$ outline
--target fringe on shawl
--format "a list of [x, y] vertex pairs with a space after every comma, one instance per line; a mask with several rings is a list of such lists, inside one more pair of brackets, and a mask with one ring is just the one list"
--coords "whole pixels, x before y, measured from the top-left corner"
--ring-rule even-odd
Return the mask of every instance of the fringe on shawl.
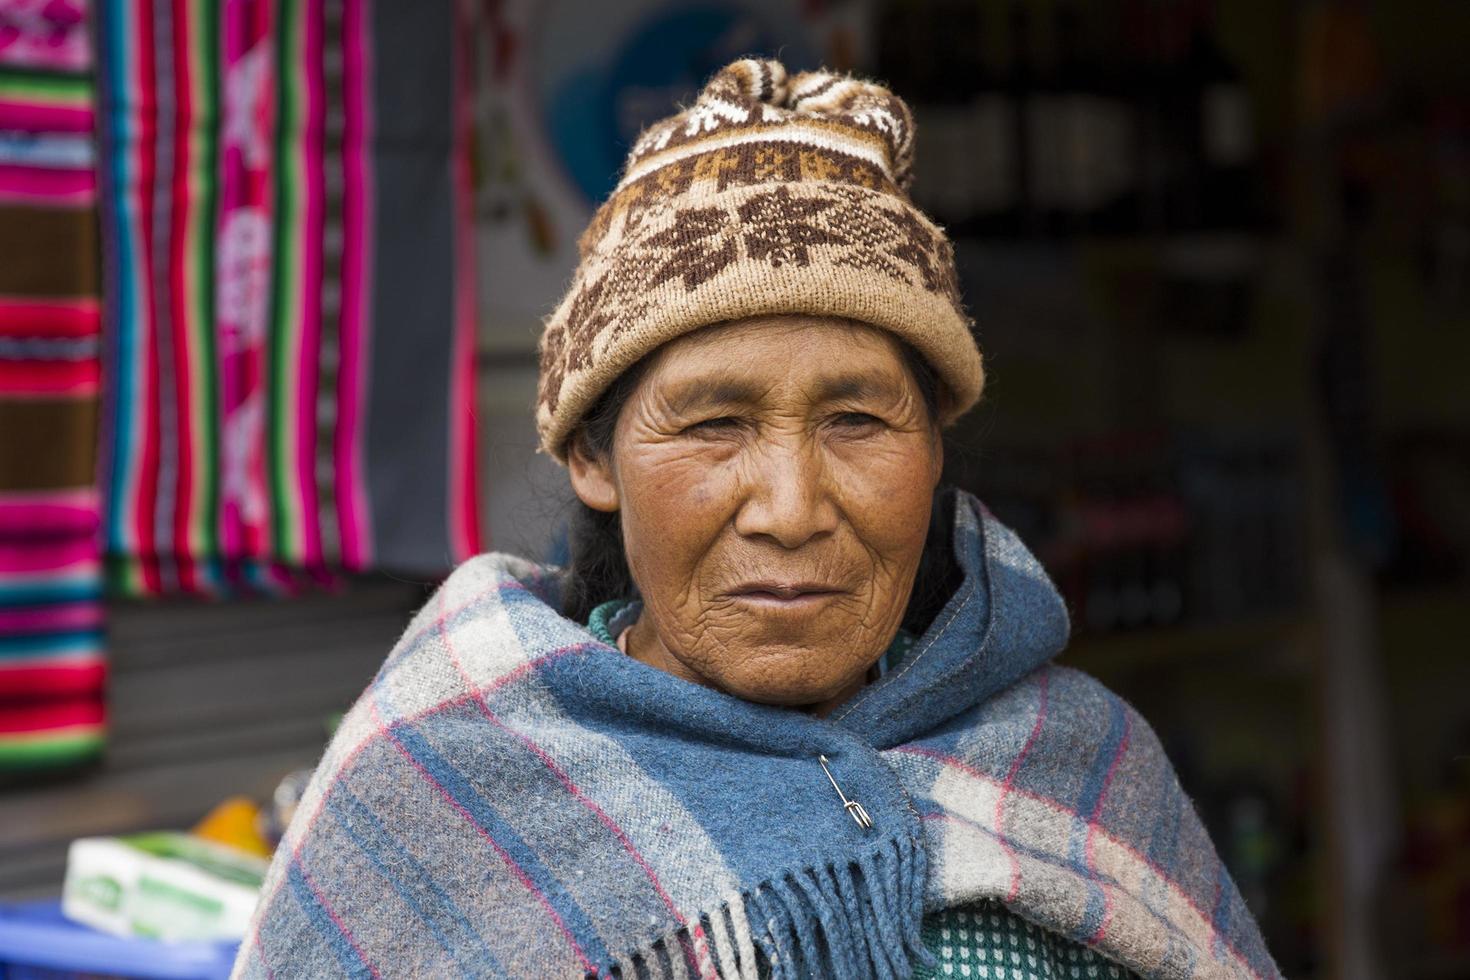
[[[755, 980], [764, 974], [774, 980], [832, 976], [908, 980], [918, 963], [934, 966], [933, 956], [922, 944], [920, 929], [927, 872], [927, 853], [921, 841], [906, 837], [891, 837], [853, 861], [805, 867], [725, 898], [715, 910], [702, 912], [684, 926], [588, 971], [585, 980]], [[758, 973], [758, 955], [766, 970]]]

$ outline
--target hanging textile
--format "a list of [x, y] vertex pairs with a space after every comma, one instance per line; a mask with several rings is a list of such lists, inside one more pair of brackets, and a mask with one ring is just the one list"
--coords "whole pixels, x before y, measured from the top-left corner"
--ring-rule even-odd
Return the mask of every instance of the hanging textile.
[[123, 595], [290, 590], [347, 571], [382, 568], [434, 575], [479, 550], [473, 420], [474, 317], [467, 97], [462, 4], [388, 0], [97, 0], [103, 260], [107, 330], [102, 441], [106, 544], [111, 582]]
[[101, 745], [104, 677], [97, 496], [94, 480], [98, 386], [98, 315], [90, 62], [84, 3], [73, 0], [0, 0], [0, 775], [72, 764], [95, 756]]

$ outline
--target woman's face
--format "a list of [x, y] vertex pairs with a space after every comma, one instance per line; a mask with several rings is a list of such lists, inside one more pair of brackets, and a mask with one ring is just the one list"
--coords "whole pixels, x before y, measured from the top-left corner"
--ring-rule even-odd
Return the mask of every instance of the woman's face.
[[940, 439], [896, 340], [883, 331], [841, 319], [783, 316], [744, 320], [685, 335], [657, 350], [618, 418], [610, 458], [591, 458], [575, 439], [569, 461], [574, 486], [581, 500], [598, 510], [619, 511], [630, 570], [644, 601], [644, 613], [630, 634], [630, 654], [675, 674], [748, 700], [773, 704], [829, 706], [850, 694], [893, 638], [903, 617], [926, 537], [932, 496], [942, 465]]

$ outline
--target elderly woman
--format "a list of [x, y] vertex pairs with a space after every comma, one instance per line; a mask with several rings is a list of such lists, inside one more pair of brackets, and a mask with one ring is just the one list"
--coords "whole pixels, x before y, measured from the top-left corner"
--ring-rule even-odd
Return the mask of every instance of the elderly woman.
[[692, 107], [647, 131], [634, 146], [622, 181], [583, 235], [581, 268], [544, 335], [537, 421], [546, 451], [567, 464], [581, 511], [565, 571], [494, 553], [462, 565], [418, 615], [337, 733], [277, 854], [235, 976], [798, 977], [1276, 977], [1252, 919], [1145, 722], [1085, 674], [1049, 664], [1068, 636], [1063, 604], [1033, 557], [973, 496], [940, 490], [942, 429], [977, 401], [982, 359], [957, 294], [950, 244], [906, 197], [914, 150], [909, 110], [882, 87], [826, 72], [788, 77], [778, 62], [743, 60], [719, 72]]

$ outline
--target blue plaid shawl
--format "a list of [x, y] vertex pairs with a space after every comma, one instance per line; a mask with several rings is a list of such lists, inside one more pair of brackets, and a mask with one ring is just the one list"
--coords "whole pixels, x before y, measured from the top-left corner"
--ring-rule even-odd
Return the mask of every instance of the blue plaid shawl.
[[[757, 977], [907, 977], [926, 958], [918, 928], [924, 912], [995, 898], [1039, 925], [1093, 947], [1146, 977], [1273, 978], [1280, 974], [1150, 728], [1128, 705], [1084, 674], [1048, 663], [1068, 638], [1062, 601], [1029, 551], [971, 496], [957, 496], [952, 547], [964, 581], [903, 663], [827, 718], [742, 701], [683, 681], [617, 652], [557, 612], [554, 572], [498, 553], [462, 565], [417, 616], [332, 740], [274, 862], [234, 976]], [[823, 772], [822, 755], [845, 798], [861, 803], [873, 826], [860, 827]]]

